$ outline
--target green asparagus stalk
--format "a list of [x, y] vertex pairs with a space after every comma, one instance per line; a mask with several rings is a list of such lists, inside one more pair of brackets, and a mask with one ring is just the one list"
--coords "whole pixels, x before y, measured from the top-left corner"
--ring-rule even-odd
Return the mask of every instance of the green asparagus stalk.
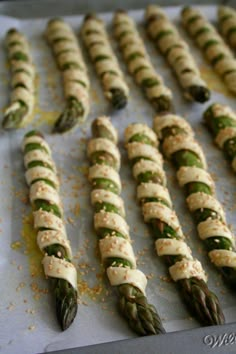
[[218, 26], [220, 31], [226, 40], [229, 45], [230, 45], [232, 49], [236, 50], [236, 11], [232, 7], [226, 6], [219, 6], [217, 16], [218, 14]]
[[3, 118], [2, 127], [5, 129], [14, 129], [20, 126], [20, 125], [28, 110], [26, 106], [20, 102], [19, 101], [11, 104], [8, 108], [8, 109]]
[[[178, 287], [182, 296], [183, 301], [193, 315], [193, 316], [197, 318], [202, 325], [215, 325], [224, 323], [224, 316], [220, 306], [219, 301], [215, 294], [208, 289], [206, 282], [203, 278], [200, 277], [200, 270], [197, 274], [193, 274], [189, 277], [182, 277], [176, 281]], [[172, 226], [162, 220], [160, 215], [157, 212], [150, 222], [151, 229], [156, 240], [169, 239], [173, 239], [180, 240], [185, 243], [179, 226], [178, 231], [174, 230]], [[148, 128], [143, 124], [140, 128], [139, 134], [134, 134], [128, 133], [136, 124], [128, 126], [127, 131], [127, 140], [126, 138], [128, 153], [134, 141], [141, 143], [145, 152], [145, 147], [150, 145], [155, 147], [155, 142], [150, 140], [150, 136], [146, 132]], [[139, 186], [145, 186], [146, 191], [148, 187], [148, 183], [159, 185], [165, 187], [165, 179], [158, 178], [154, 172], [151, 173], [143, 167], [143, 172], [141, 172], [136, 177]], [[152, 207], [152, 203], [166, 206], [171, 209], [170, 201], [168, 201], [162, 196], [160, 192], [152, 191], [152, 197], [149, 192], [148, 197], [141, 198], [141, 203], [145, 206], [146, 202], [150, 210]], [[180, 251], [175, 254], [162, 255], [169, 268], [182, 261], [185, 260], [191, 259], [191, 254], [185, 254]], [[131, 160], [135, 169], [138, 157]], [[151, 161], [155, 163], [153, 156], [145, 156]], [[144, 161], [141, 155], [137, 163], [141, 163]], [[157, 164], [157, 168], [163, 168]], [[164, 177], [164, 172], [162, 169], [162, 173]]]
[[[58, 182], [55, 169], [54, 164], [50, 156], [50, 147], [45, 143], [43, 135], [37, 131], [30, 131], [25, 135], [23, 148], [23, 152], [25, 157], [26, 175], [26, 179], [30, 189], [31, 201], [34, 212], [43, 211], [48, 213], [44, 222], [37, 227], [35, 226], [38, 232], [38, 239], [40, 231], [44, 233], [44, 235], [41, 240], [48, 238], [47, 233], [56, 229], [58, 236], [54, 242], [47, 244], [41, 249], [45, 257], [52, 257], [49, 259], [61, 259], [62, 261], [66, 261], [66, 267], [73, 267], [71, 261], [71, 255], [67, 248], [69, 247], [64, 235], [62, 239], [59, 237], [61, 229], [58, 225], [62, 219], [62, 214], [61, 207], [48, 197], [42, 194], [44, 191], [47, 185], [53, 188], [55, 194], [58, 193]], [[57, 318], [63, 332], [72, 324], [77, 312], [77, 290], [72, 283], [62, 276], [58, 275], [58, 277], [48, 275], [46, 266], [44, 269], [45, 275], [48, 276], [51, 284], [52, 292], [55, 302]], [[37, 188], [37, 197], [33, 199], [33, 189], [36, 182], [42, 182], [39, 188]], [[44, 153], [47, 163], [36, 156], [39, 152]], [[57, 226], [53, 225], [50, 217], [54, 215], [57, 217]], [[33, 158], [29, 158], [30, 153], [34, 153]], [[76, 274], [76, 270], [74, 268], [74, 274]]]
[[[212, 134], [215, 139], [216, 144], [222, 149], [226, 158], [231, 164], [234, 170], [236, 171], [236, 158], [235, 160], [236, 154], [236, 115], [229, 107], [222, 105], [218, 103], [214, 103], [207, 108], [203, 115], [204, 120]], [[223, 137], [223, 141], [221, 143], [221, 136]]]
[[231, 51], [215, 28], [199, 10], [195, 8], [191, 7], [184, 7], [181, 13], [181, 17], [182, 23], [188, 34], [192, 37], [194, 41], [201, 50], [209, 63], [222, 80], [224, 81], [225, 85], [232, 94], [236, 93], [235, 81], [236, 75], [236, 61]]
[[[155, 118], [154, 128], [160, 139], [163, 153], [166, 157], [171, 159], [178, 171], [177, 176], [180, 184], [184, 186], [187, 196], [186, 200], [190, 210], [197, 224], [198, 232], [208, 252], [209, 257], [213, 263], [221, 272], [226, 283], [234, 289], [236, 286], [236, 269], [233, 262], [235, 255], [234, 238], [226, 224], [224, 213], [222, 208], [215, 196], [215, 188], [213, 180], [206, 170], [206, 163], [201, 149], [198, 143], [193, 139], [193, 132], [190, 125], [180, 117], [176, 116], [172, 116], [173, 122], [161, 127], [160, 126], [168, 116]], [[197, 173], [193, 171], [191, 179], [189, 175], [185, 182], [181, 182], [181, 178], [188, 168], [197, 168]], [[180, 147], [171, 149], [167, 154], [166, 148], [170, 149], [170, 141], [173, 147], [181, 142]], [[214, 123], [214, 127], [217, 132], [217, 126], [223, 118], [219, 116], [219, 121]], [[195, 203], [199, 204], [196, 208]], [[204, 116], [208, 116], [209, 112]], [[204, 177], [200, 177], [202, 173]]]
[[151, 63], [143, 42], [131, 17], [123, 10], [117, 10], [114, 16], [113, 22], [114, 34], [117, 40], [125, 62], [130, 73], [143, 91], [148, 100], [151, 102], [156, 112], [167, 112], [173, 110], [172, 97], [171, 91], [164, 85], [161, 76], [157, 74]]
[[53, 132], [56, 133], [63, 133], [71, 130], [79, 124], [79, 122], [82, 122], [84, 118], [84, 109], [81, 103], [76, 98], [72, 97], [72, 98], [67, 99], [66, 106], [65, 110], [63, 112], [58, 118], [55, 123], [54, 126]]
[[[114, 109], [122, 109], [127, 105], [129, 92], [128, 86], [126, 84], [122, 73], [119, 67], [118, 62], [110, 44], [104, 23], [96, 14], [89, 14], [85, 16], [81, 31], [83, 40], [98, 75], [102, 84], [105, 97], [109, 100]], [[94, 39], [94, 34], [96, 34], [96, 39]]]
[[[119, 307], [122, 314], [127, 320], [130, 327], [139, 335], [147, 335], [164, 333], [165, 331], [162, 325], [161, 320], [154, 307], [148, 303], [147, 299], [143, 291], [134, 284], [128, 281], [125, 283], [120, 283], [117, 287], [119, 298]], [[107, 119], [103, 117], [95, 120], [92, 125], [92, 130], [94, 138], [103, 138], [115, 145], [117, 142], [116, 132]], [[120, 189], [116, 182], [112, 180], [111, 176], [109, 174], [104, 178], [94, 178], [91, 180], [93, 190], [100, 191], [105, 190], [112, 193], [116, 196], [120, 194]], [[110, 203], [102, 199], [102, 196], [100, 201], [94, 204], [96, 215], [106, 212], [112, 215], [116, 214], [124, 217], [124, 209], [119, 206], [111, 202]], [[124, 253], [124, 255], [119, 257], [112, 256], [105, 259], [104, 262], [104, 266], [108, 269], [114, 267], [129, 269], [135, 269], [134, 266]], [[95, 155], [93, 154], [89, 156], [93, 167], [94, 166], [103, 165], [110, 166], [110, 161], [107, 157], [108, 152], [104, 150], [98, 150]], [[111, 236], [116, 236], [117, 240], [126, 238], [128, 237], [121, 232], [117, 231], [114, 224], [114, 229], [104, 228], [100, 227], [96, 231], [99, 238], [101, 240]]]
[[89, 80], [86, 67], [83, 59], [79, 45], [71, 27], [61, 19], [56, 18], [49, 21], [46, 30], [46, 38], [52, 50], [62, 76], [65, 100], [66, 101], [65, 108], [56, 121], [53, 130], [56, 133], [63, 133], [72, 130], [86, 119], [89, 111]]
[[14, 28], [8, 31], [5, 38], [7, 52], [11, 73], [11, 101], [5, 111], [2, 123], [2, 127], [5, 129], [14, 129], [23, 127], [32, 112], [34, 103], [34, 82], [35, 74], [28, 43], [24, 35]]
[[176, 28], [171, 22], [161, 8], [155, 5], [150, 5], [146, 7], [145, 20], [145, 26], [148, 34], [161, 53], [166, 59], [177, 78], [183, 90], [184, 96], [189, 99], [202, 103], [210, 99], [210, 91], [207, 87], [205, 82], [201, 79], [199, 71], [193, 57], [192, 56], [186, 42], [184, 42]]

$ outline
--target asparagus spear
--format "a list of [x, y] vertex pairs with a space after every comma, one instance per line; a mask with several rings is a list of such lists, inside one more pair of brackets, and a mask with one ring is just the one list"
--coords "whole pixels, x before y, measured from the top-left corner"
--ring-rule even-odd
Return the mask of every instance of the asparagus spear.
[[38, 230], [37, 239], [38, 245], [44, 255], [43, 262], [45, 275], [49, 277], [55, 302], [57, 318], [62, 330], [66, 330], [72, 324], [77, 312], [77, 275], [75, 267], [71, 262], [71, 251], [66, 234], [62, 219], [63, 214], [58, 192], [59, 184], [51, 154], [50, 148], [44, 139], [43, 135], [37, 131], [30, 131], [25, 136], [23, 142], [23, 149], [26, 172], [25, 176], [30, 189], [30, 198], [34, 213], [34, 227]]
[[232, 53], [222, 38], [218, 33], [215, 28], [205, 17], [198, 9], [190, 7], [184, 7], [181, 13], [182, 24], [188, 33], [193, 39], [200, 49], [201, 49], [207, 60], [211, 65], [215, 71], [221, 78], [224, 82], [229, 91], [235, 94], [236, 92], [235, 80], [236, 76], [236, 61]]
[[104, 22], [94, 14], [89, 14], [85, 16], [81, 31], [83, 40], [96, 69], [97, 74], [99, 77], [103, 86], [104, 96], [111, 102], [113, 109], [121, 109], [125, 107], [127, 103], [129, 94], [129, 90], [119, 66], [118, 62], [110, 44], [105, 27]]
[[46, 37], [48, 42], [51, 47], [56, 58], [56, 61], [61, 72], [63, 80], [63, 85], [66, 104], [65, 108], [56, 121], [54, 127], [53, 131], [59, 133], [63, 133], [73, 129], [74, 128], [85, 120], [89, 111], [89, 80], [86, 68], [78, 42], [70, 26], [61, 19], [56, 18], [49, 20], [46, 31]]
[[[196, 318], [204, 325], [214, 325], [224, 323], [224, 316], [220, 307], [218, 299], [215, 294], [208, 289], [203, 271], [201, 266], [195, 266], [200, 263], [192, 258], [191, 253], [184, 240], [181, 228], [178, 221], [177, 216], [173, 213], [170, 198], [168, 191], [164, 188], [166, 183], [165, 175], [162, 167], [162, 163], [158, 163], [155, 153], [156, 140], [153, 137], [153, 131], [143, 124], [132, 124], [126, 128], [126, 145], [129, 157], [133, 165], [133, 172], [139, 186], [137, 191], [139, 200], [143, 206], [143, 214], [145, 219], [150, 212], [149, 222], [153, 233], [156, 239], [156, 246], [158, 255], [162, 256], [167, 264], [172, 277], [176, 282], [178, 286], [185, 304]], [[177, 278], [173, 270], [181, 264], [186, 264], [183, 268], [179, 267], [181, 275]], [[192, 264], [195, 271], [187, 273], [186, 271]], [[164, 206], [164, 214], [171, 213], [168, 217], [162, 215], [161, 211]], [[139, 150], [139, 154], [132, 155], [135, 148]], [[145, 164], [144, 155], [151, 163]], [[156, 207], [156, 212], [151, 210]], [[139, 145], [134, 145], [137, 141]], [[152, 166], [153, 170], [149, 173]], [[159, 177], [156, 176], [159, 171]], [[149, 155], [147, 152], [149, 148]]]
[[[100, 117], [93, 122], [92, 126], [92, 130], [94, 138], [89, 141], [88, 150], [89, 157], [92, 163], [89, 174], [93, 189], [91, 196], [92, 202], [95, 208], [95, 229], [99, 238], [100, 249], [104, 264], [107, 269], [107, 274], [109, 278], [111, 285], [116, 285], [118, 290], [120, 311], [127, 320], [131, 328], [139, 335], [148, 335], [161, 333], [165, 332], [161, 320], [154, 307], [148, 303], [144, 290], [146, 282], [145, 275], [136, 269], [136, 264], [131, 245], [129, 241], [128, 230], [124, 218], [125, 213], [122, 200], [119, 196], [121, 189], [119, 177], [116, 171], [119, 167], [118, 160], [116, 164], [116, 170], [110, 166], [110, 162], [107, 158], [108, 151], [106, 150], [110, 145], [110, 151], [115, 159], [120, 159], [116, 153], [117, 134], [107, 117]], [[99, 166], [105, 166], [103, 179], [96, 174]], [[125, 272], [125, 277], [116, 282], [112, 276]], [[105, 247], [101, 245], [113, 239], [115, 242]], [[98, 225], [96, 220], [101, 219], [106, 223]], [[92, 150], [92, 146], [97, 146], [95, 156]], [[120, 246], [118, 251], [116, 247], [117, 242]], [[115, 247], [115, 252], [108, 253]], [[114, 220], [110, 223], [109, 224], [109, 220]], [[136, 281], [138, 277], [139, 281]]]
[[235, 50], [236, 48], [236, 11], [232, 7], [224, 6], [219, 6], [217, 16], [218, 14], [218, 23], [220, 31], [224, 37], [231, 47], [231, 48]]
[[231, 164], [235, 172], [236, 170], [236, 116], [234, 112], [228, 107], [217, 103], [214, 103], [207, 108], [203, 115], [205, 121], [214, 138], [216, 143], [223, 151], [226, 158]]
[[14, 28], [8, 31], [6, 35], [6, 45], [9, 63], [10, 63], [11, 75], [11, 102], [5, 111], [2, 124], [4, 129], [14, 129], [22, 127], [26, 123], [28, 118], [32, 112], [34, 103], [34, 82], [35, 74], [28, 43], [24, 35]]
[[66, 100], [66, 107], [64, 110], [55, 122], [53, 132], [58, 133], [63, 133], [70, 130], [74, 128], [78, 123], [83, 121], [84, 111], [84, 109], [81, 103], [74, 97], [72, 97]]
[[199, 70], [191, 54], [187, 44], [181, 37], [175, 26], [171, 22], [161, 8], [155, 5], [150, 5], [146, 7], [145, 19], [146, 29], [148, 34], [168, 62], [184, 91], [184, 94], [186, 98], [202, 103], [210, 99], [210, 92], [206, 85], [206, 83], [201, 79]]
[[151, 63], [143, 42], [137, 30], [134, 22], [124, 10], [118, 10], [115, 14], [113, 21], [114, 33], [117, 40], [124, 59], [127, 65], [129, 71], [134, 78], [136, 82], [141, 88], [147, 98], [152, 104], [156, 112], [167, 112], [172, 110], [172, 96], [171, 92], [164, 84], [161, 76], [157, 74]]
[[[186, 202], [196, 221], [199, 235], [207, 249], [210, 259], [223, 275], [223, 278], [228, 285], [235, 288], [236, 284], [236, 269], [234, 263], [235, 253], [234, 238], [226, 224], [225, 214], [220, 204], [215, 197], [215, 186], [210, 174], [206, 171], [207, 167], [204, 155], [199, 145], [193, 138], [194, 134], [189, 124], [180, 117], [176, 116], [168, 116], [155, 118], [154, 128], [160, 139], [164, 155], [168, 158], [172, 160], [178, 171], [177, 176], [180, 185], [185, 187], [187, 197]], [[219, 117], [219, 123], [222, 117]]]

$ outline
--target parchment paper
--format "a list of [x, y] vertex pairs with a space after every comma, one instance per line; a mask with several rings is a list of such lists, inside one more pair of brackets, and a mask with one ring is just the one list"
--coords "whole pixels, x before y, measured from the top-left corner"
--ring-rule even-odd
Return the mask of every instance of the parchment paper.
[[[136, 202], [136, 188], [123, 146], [123, 131], [130, 122], [145, 122], [151, 126], [155, 113], [129, 76], [118, 52], [117, 53], [131, 90], [131, 94], [128, 106], [120, 112], [111, 112], [86, 53], [85, 58], [88, 65], [91, 82], [91, 111], [87, 121], [76, 130], [65, 135], [50, 135], [53, 121], [64, 107], [60, 75], [50, 50], [42, 36], [48, 19], [22, 20], [0, 16], [0, 38], [2, 42], [0, 53], [0, 108], [6, 106], [9, 98], [9, 69], [6, 63], [3, 40], [6, 31], [11, 27], [16, 27], [28, 36], [37, 70], [37, 100], [34, 120], [31, 126], [18, 131], [0, 132], [1, 161], [0, 166], [0, 272], [1, 276], [0, 315], [0, 352], [9, 354], [21, 352], [25, 354], [51, 351], [136, 337], [118, 312], [116, 292], [110, 286], [104, 274], [97, 248], [97, 240], [93, 227], [93, 211], [89, 201], [90, 189], [86, 176], [88, 165], [86, 157], [86, 140], [90, 135], [90, 126], [93, 119], [100, 115], [112, 115], [112, 121], [120, 133], [120, 147], [122, 154], [122, 165], [121, 174], [123, 185], [122, 197], [124, 198], [127, 215], [126, 219], [130, 226], [134, 250], [138, 258], [138, 268], [148, 276], [147, 296], [150, 303], [154, 304], [163, 320], [164, 326], [167, 332], [177, 331], [200, 327], [199, 323], [190, 317], [181, 299], [174, 283], [168, 281], [168, 270], [162, 260], [157, 258], [154, 247], [154, 242], [142, 220], [140, 209]], [[53, 300], [48, 289], [49, 282], [44, 278], [40, 264], [41, 257], [35, 243], [35, 233], [31, 232], [30, 220], [31, 208], [27, 199], [28, 191], [24, 178], [23, 158], [20, 147], [23, 136], [32, 126], [44, 132], [46, 139], [53, 149], [53, 157], [60, 173], [61, 183], [61, 192], [68, 235], [74, 255], [74, 262], [77, 267], [80, 293], [77, 317], [71, 327], [65, 332], [61, 332], [57, 323]], [[174, 93], [174, 103], [177, 114], [184, 115], [192, 125], [207, 157], [209, 168], [215, 178], [218, 197], [225, 207], [228, 222], [234, 232], [236, 227], [235, 218], [236, 185], [235, 176], [219, 150], [213, 145], [211, 136], [202, 124], [202, 113], [210, 103], [203, 105], [188, 103], [184, 100], [176, 80], [164, 61], [140, 28], [153, 63]], [[220, 275], [210, 263], [202, 245], [197, 236], [195, 225], [185, 205], [184, 194], [180, 189], [175, 178], [175, 172], [167, 162], [165, 166], [168, 176], [168, 186], [185, 234], [194, 254], [202, 263], [209, 276], [208, 285], [218, 295], [228, 324], [236, 321], [235, 295], [222, 283]], [[191, 44], [192, 51], [213, 89], [211, 102], [220, 102], [228, 104], [236, 110], [235, 98], [222, 94], [222, 85], [207, 66], [198, 50]], [[78, 33], [82, 18], [78, 15], [65, 18]], [[178, 20], [180, 7], [165, 8], [172, 19]], [[203, 7], [204, 11], [211, 20], [215, 19], [215, 7]], [[130, 11], [131, 15], [141, 24], [143, 11]], [[100, 16], [110, 24], [111, 14], [103, 14]]]

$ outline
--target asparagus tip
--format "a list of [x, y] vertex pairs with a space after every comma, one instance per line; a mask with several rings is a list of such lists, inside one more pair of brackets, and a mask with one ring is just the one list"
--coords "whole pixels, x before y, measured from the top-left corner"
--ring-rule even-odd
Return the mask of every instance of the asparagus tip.
[[165, 333], [165, 331], [162, 325], [161, 320], [154, 306], [148, 304], [147, 299], [139, 290], [130, 284], [123, 284], [118, 287], [119, 293], [121, 297], [119, 303], [121, 312], [127, 319], [130, 326], [137, 334], [142, 335], [151, 335]]
[[121, 109], [125, 107], [127, 103], [127, 97], [123, 91], [115, 88], [110, 90], [111, 96], [111, 102], [114, 109]]
[[206, 326], [224, 324], [225, 320], [224, 315], [222, 311], [220, 306], [219, 301], [216, 295], [208, 289], [207, 284], [202, 280], [195, 277], [191, 277], [193, 278], [179, 280], [178, 283], [181, 289], [182, 294], [186, 304], [190, 309], [191, 311], [199, 321], [201, 323]]
[[77, 293], [76, 291], [66, 280], [62, 279], [58, 279], [56, 283], [55, 291], [56, 301], [56, 312], [58, 321], [63, 331], [67, 329], [72, 323], [77, 313]]

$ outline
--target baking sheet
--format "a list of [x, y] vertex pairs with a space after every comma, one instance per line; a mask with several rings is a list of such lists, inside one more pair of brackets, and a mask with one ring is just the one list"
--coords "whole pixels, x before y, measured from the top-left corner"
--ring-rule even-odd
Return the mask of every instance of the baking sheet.
[[[74, 132], [62, 136], [50, 134], [53, 122], [63, 107], [63, 100], [60, 76], [51, 53], [42, 35], [47, 22], [47, 18], [34, 20], [28, 19], [20, 20], [0, 15], [0, 38], [2, 42], [5, 34], [10, 27], [16, 27], [27, 35], [30, 41], [37, 70], [37, 99], [35, 111], [35, 118], [31, 126], [40, 129], [53, 149], [53, 156], [61, 176], [61, 192], [68, 235], [74, 255], [74, 262], [77, 267], [80, 295], [78, 313], [73, 325], [66, 332], [61, 332], [57, 323], [53, 301], [48, 291], [48, 283], [44, 278], [40, 264], [41, 256], [35, 243], [35, 234], [32, 228], [31, 207], [27, 201], [28, 189], [25, 184], [24, 177], [23, 159], [20, 146], [23, 135], [29, 128], [12, 132], [0, 132], [1, 159], [0, 166], [1, 203], [0, 208], [0, 269], [1, 273], [0, 350], [4, 353], [15, 353], [20, 350], [25, 353], [45, 352], [133, 338], [137, 337], [128, 327], [125, 320], [118, 314], [116, 292], [109, 286], [101, 264], [97, 248], [97, 239], [92, 227], [93, 213], [89, 200], [90, 187], [86, 177], [88, 166], [86, 155], [86, 140], [90, 135], [90, 124], [95, 117], [106, 114], [112, 116], [112, 121], [120, 133], [122, 160], [121, 176], [123, 184], [122, 196], [125, 202], [134, 250], [138, 258], [138, 268], [148, 276], [147, 296], [150, 303], [154, 304], [163, 320], [164, 326], [167, 332], [180, 331], [200, 327], [198, 322], [190, 317], [182, 302], [174, 283], [166, 281], [168, 274], [166, 265], [156, 257], [153, 240], [142, 220], [140, 209], [135, 200], [136, 188], [122, 143], [124, 128], [131, 122], [145, 122], [151, 126], [155, 113], [128, 75], [127, 80], [131, 90], [131, 95], [128, 106], [122, 111], [115, 113], [111, 112], [104, 97], [94, 71], [85, 52], [92, 84], [91, 95], [91, 112], [86, 122]], [[177, 83], [163, 59], [158, 54], [141, 29], [153, 63], [173, 92], [176, 112], [186, 117], [191, 123], [206, 154], [210, 170], [215, 178], [219, 200], [223, 203], [227, 214], [228, 223], [232, 225], [232, 231], [236, 229], [234, 218], [235, 208], [235, 177], [220, 151], [213, 146], [211, 137], [201, 123], [202, 113], [209, 104], [201, 105], [185, 102]], [[222, 282], [218, 272], [209, 262], [201, 243], [197, 238], [195, 226], [185, 205], [183, 192], [178, 187], [175, 177], [175, 172], [167, 162], [165, 166], [168, 174], [168, 184], [175, 207], [193, 253], [202, 263], [209, 276], [208, 286], [219, 298], [228, 324], [236, 321], [235, 295]], [[210, 85], [214, 90], [211, 100], [229, 104], [232, 108], [236, 109], [235, 99], [224, 90], [223, 86], [203, 61], [199, 51], [191, 45], [191, 49]], [[7, 105], [9, 94], [8, 82], [9, 74], [3, 49], [0, 53], [0, 108]], [[82, 20], [81, 16], [64, 17], [77, 32]], [[173, 20], [178, 20], [180, 8], [170, 7], [166, 9]], [[209, 19], [215, 20], [215, 7], [208, 6], [203, 8]], [[130, 11], [131, 15], [140, 23], [143, 17], [143, 11]], [[109, 24], [111, 19], [111, 14], [101, 14], [102, 18]], [[126, 69], [120, 60], [123, 69], [126, 74]]]

